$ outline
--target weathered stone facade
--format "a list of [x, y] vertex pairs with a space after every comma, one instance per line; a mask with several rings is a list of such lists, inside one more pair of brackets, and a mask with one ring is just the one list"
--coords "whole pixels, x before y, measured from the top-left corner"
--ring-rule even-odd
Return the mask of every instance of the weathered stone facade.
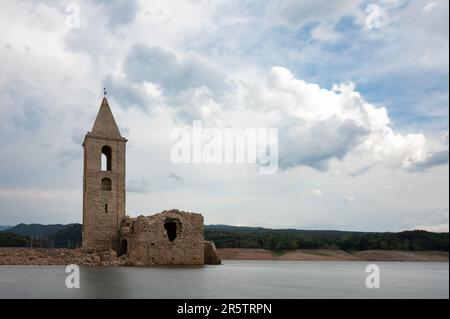
[[183, 212], [176, 210], [169, 210], [161, 213], [146, 217], [140, 216], [136, 218], [126, 217], [120, 230], [121, 246], [120, 254], [127, 253], [130, 259], [141, 262], [147, 265], [156, 264], [204, 264], [203, 216], [199, 214]]
[[172, 210], [146, 217], [142, 216], [135, 218], [125, 216], [125, 200], [126, 196], [125, 181], [125, 169], [126, 139], [121, 136], [106, 98], [104, 98], [92, 130], [86, 134], [84, 144], [83, 209], [83, 248], [99, 251], [115, 251], [120, 256], [129, 260], [131, 264], [151, 265], [156, 264], [203, 264], [210, 261], [214, 264], [220, 263], [214, 244], [203, 240], [203, 218], [201, 214], [184, 212], [177, 210]]
[[[83, 144], [84, 150], [83, 202], [83, 247], [99, 250], [113, 249], [117, 251], [119, 243], [118, 230], [125, 215], [125, 163], [126, 139], [120, 136], [118, 128], [106, 99], [104, 97], [92, 131], [87, 133]], [[101, 161], [102, 153], [105, 158], [106, 164], [104, 168], [101, 167]]]

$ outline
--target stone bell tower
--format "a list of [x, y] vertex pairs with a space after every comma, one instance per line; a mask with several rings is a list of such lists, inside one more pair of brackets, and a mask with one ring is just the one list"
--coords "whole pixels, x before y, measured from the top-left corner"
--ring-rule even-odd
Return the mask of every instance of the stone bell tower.
[[125, 216], [125, 167], [126, 139], [121, 136], [106, 97], [104, 97], [91, 132], [87, 133], [83, 142], [84, 154], [83, 195], [83, 248], [99, 250], [119, 249], [119, 230], [122, 221]]

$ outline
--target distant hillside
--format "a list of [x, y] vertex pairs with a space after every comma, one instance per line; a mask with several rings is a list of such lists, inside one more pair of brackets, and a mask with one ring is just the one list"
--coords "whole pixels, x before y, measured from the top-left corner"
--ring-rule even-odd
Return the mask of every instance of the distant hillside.
[[[57, 248], [75, 248], [81, 246], [82, 238], [82, 225], [77, 223], [65, 225], [57, 224], [52, 225], [30, 224], [24, 224], [22, 223], [0, 232], [0, 240], [2, 237], [4, 241], [0, 241], [0, 246], [19, 247], [25, 246], [30, 247]], [[26, 245], [22, 244], [26, 239]], [[19, 237], [13, 237], [10, 235], [15, 235]], [[14, 245], [14, 238], [17, 239]]]
[[36, 224], [26, 224], [22, 223], [8, 229], [7, 230], [8, 232], [13, 233], [20, 235], [32, 237], [47, 237], [54, 234], [59, 231], [63, 230], [69, 226], [74, 224], [65, 225], [59, 224], [48, 225]]
[[[346, 251], [375, 250], [410, 250], [415, 251], [430, 250], [449, 251], [449, 233], [433, 233], [419, 230], [394, 233], [359, 232], [349, 231], [321, 230], [272, 229], [257, 227], [241, 227], [225, 225], [205, 225], [204, 231], [205, 239], [214, 241], [218, 248], [261, 248], [274, 251], [302, 249], [340, 249]], [[17, 238], [17, 246], [22, 246], [25, 238], [26, 246], [41, 247], [60, 247], [73, 248], [81, 246], [82, 236], [82, 224], [59, 225], [19, 224], [0, 234], [10, 233], [22, 236]], [[14, 245], [14, 238], [9, 235], [3, 235], [5, 244]]]
[[449, 251], [449, 237], [448, 233], [434, 233], [418, 230], [393, 233], [387, 232], [383, 233], [323, 230], [270, 229], [249, 227], [239, 227], [224, 225], [210, 225], [205, 227], [205, 239], [214, 241], [218, 248], [260, 248], [278, 251], [300, 249], [339, 249], [347, 251], [370, 250], [412, 250], [416, 251], [423, 250], [432, 250]]
[[57, 247], [63, 247], [72, 248], [81, 247], [82, 239], [82, 224], [69, 224], [66, 228], [62, 229], [51, 235], [50, 235], [49, 239], [51, 242], [52, 246]]
[[12, 227], [13, 226], [4, 226], [0, 225], [0, 232]]
[[0, 232], [0, 247], [26, 247], [28, 246], [29, 238], [25, 236], [15, 234], [6, 232]]
[[265, 233], [269, 232], [284, 233], [307, 234], [313, 234], [319, 236], [334, 236], [339, 237], [343, 235], [366, 234], [367, 232], [348, 231], [326, 230], [312, 230], [290, 229], [275, 229], [258, 227], [240, 226], [234, 226], [218, 224], [219, 225], [205, 225], [205, 230], [210, 231], [226, 231], [238, 233]]

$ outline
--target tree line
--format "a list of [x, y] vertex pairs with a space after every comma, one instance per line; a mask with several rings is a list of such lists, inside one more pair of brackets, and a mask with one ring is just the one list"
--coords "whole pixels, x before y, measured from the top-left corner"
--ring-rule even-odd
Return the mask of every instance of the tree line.
[[[340, 249], [346, 251], [369, 250], [379, 249], [384, 250], [430, 250], [449, 251], [449, 233], [433, 233], [421, 230], [407, 231], [394, 233], [394, 232], [377, 233], [373, 232], [362, 232], [307, 230], [299, 230], [291, 229], [281, 230], [252, 227], [239, 227], [223, 225], [206, 225], [204, 232], [205, 240], [213, 240], [217, 248], [260, 248], [275, 251], [302, 249]], [[31, 247], [54, 248], [74, 248], [81, 247], [82, 235], [82, 224], [56, 225], [29, 225], [21, 224], [13, 228], [0, 232], [0, 247]]]
[[322, 232], [289, 230], [283, 231], [271, 230], [253, 231], [234, 231], [215, 229], [205, 229], [205, 239], [214, 241], [217, 248], [259, 248], [277, 251], [301, 249], [340, 249], [346, 251], [369, 250], [379, 249], [384, 250], [411, 250], [415, 251], [424, 250], [431, 250], [448, 251], [449, 247], [449, 240], [448, 233], [432, 233], [420, 230], [399, 232], [400, 233], [362, 233], [340, 232]]
[[0, 233], [0, 247], [22, 247], [45, 248], [76, 248], [81, 247], [82, 237], [82, 226], [79, 224], [71, 224], [53, 233], [48, 233], [44, 232], [40, 233], [34, 233], [29, 235], [25, 235], [12, 232], [8, 229]]

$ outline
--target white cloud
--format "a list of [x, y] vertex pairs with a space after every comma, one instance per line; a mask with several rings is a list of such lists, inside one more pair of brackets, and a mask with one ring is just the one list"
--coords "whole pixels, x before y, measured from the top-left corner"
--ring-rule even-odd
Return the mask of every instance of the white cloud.
[[443, 223], [445, 224], [427, 225], [421, 225], [415, 226], [415, 229], [419, 230], [423, 230], [431, 232], [449, 232], [449, 223]]
[[59, 200], [62, 198], [71, 198], [71, 199], [79, 197], [79, 192], [74, 190], [47, 189], [31, 188], [21, 189], [23, 188], [10, 188], [6, 189], [4, 188], [0, 188], [0, 197], [3, 200], [28, 200], [51, 201]]
[[298, 79], [287, 69], [279, 66], [273, 67], [267, 75], [254, 82], [229, 76], [225, 77], [221, 72], [199, 63], [181, 61], [171, 52], [139, 45], [133, 47], [119, 73], [125, 75], [118, 79], [106, 81], [117, 91], [118, 102], [124, 107], [141, 104], [150, 106], [154, 101], [148, 98], [148, 94], [143, 94], [143, 88], [149, 84], [157, 87], [159, 104], [173, 108], [179, 118], [191, 125], [193, 120], [199, 119], [205, 121], [205, 126], [258, 127], [275, 127], [279, 129], [279, 163], [281, 168], [287, 169], [302, 165], [313, 167], [322, 170], [328, 170], [331, 160], [345, 161], [349, 157], [360, 158], [368, 168], [379, 163], [391, 167], [401, 167], [410, 171], [425, 170], [430, 167], [446, 164], [445, 154], [449, 147], [438, 143], [429, 143], [422, 133], [402, 133], [394, 131], [386, 107], [376, 106], [366, 101], [356, 89], [354, 83], [335, 84], [331, 90], [324, 89], [318, 85]]
[[325, 0], [305, 1], [288, 0], [283, 2], [277, 1], [273, 1], [268, 8], [267, 13], [267, 20], [272, 24], [286, 26], [292, 28], [297, 28], [312, 22], [317, 22], [336, 23], [342, 16], [349, 15], [354, 15], [363, 2], [360, 0], [349, 0], [329, 1]]
[[150, 184], [143, 178], [139, 179], [141, 180], [128, 180], [127, 183], [127, 190], [128, 192], [137, 193], [146, 193], [150, 191]]
[[311, 35], [313, 39], [325, 42], [335, 42], [339, 40], [340, 36], [340, 34], [334, 30], [332, 26], [331, 26], [320, 24], [312, 30]]
[[442, 142], [448, 145], [449, 143], [449, 131], [448, 131], [442, 135], [441, 138]]
[[[438, 70], [444, 68], [448, 69], [449, 35], [449, 2], [445, 0], [425, 0], [407, 1], [402, 0], [398, 1], [385, 1], [380, 4], [382, 15], [382, 27], [375, 32], [372, 30], [367, 30], [367, 35], [370, 39], [383, 41], [384, 45], [380, 45], [377, 50], [381, 57], [386, 63], [380, 66], [382, 70], [417, 69], [417, 68], [432, 69]], [[365, 16], [360, 14], [360, 24], [364, 23]]]
[[[405, 134], [394, 132], [386, 107], [377, 107], [367, 102], [355, 89], [353, 84], [345, 84], [335, 85], [332, 90], [326, 90], [316, 85], [295, 78], [293, 74], [284, 68], [274, 66], [267, 78], [267, 83], [258, 89], [258, 94], [252, 95], [258, 97], [255, 108], [255, 112], [262, 111], [271, 113], [273, 118], [278, 120], [271, 123], [280, 128], [280, 163], [288, 168], [301, 164], [326, 169], [329, 161], [333, 158], [343, 160], [349, 153], [361, 155], [366, 165], [383, 162], [390, 166], [407, 168], [429, 162], [430, 151], [425, 136], [419, 133], [409, 133]], [[433, 161], [434, 165], [445, 164], [445, 161]], [[446, 147], [442, 145], [442, 149], [433, 151], [444, 151]]]
[[323, 194], [322, 190], [320, 189], [312, 189], [310, 191], [309, 189], [306, 193], [309, 195], [314, 196], [322, 196]]
[[346, 198], [346, 201], [350, 203], [354, 203], [356, 200], [354, 196], [350, 195], [349, 194]]
[[446, 208], [442, 209], [435, 209], [427, 214], [423, 214], [418, 216], [412, 219], [416, 222], [414, 229], [418, 229], [423, 230], [434, 232], [449, 232], [449, 210], [447, 206]]

